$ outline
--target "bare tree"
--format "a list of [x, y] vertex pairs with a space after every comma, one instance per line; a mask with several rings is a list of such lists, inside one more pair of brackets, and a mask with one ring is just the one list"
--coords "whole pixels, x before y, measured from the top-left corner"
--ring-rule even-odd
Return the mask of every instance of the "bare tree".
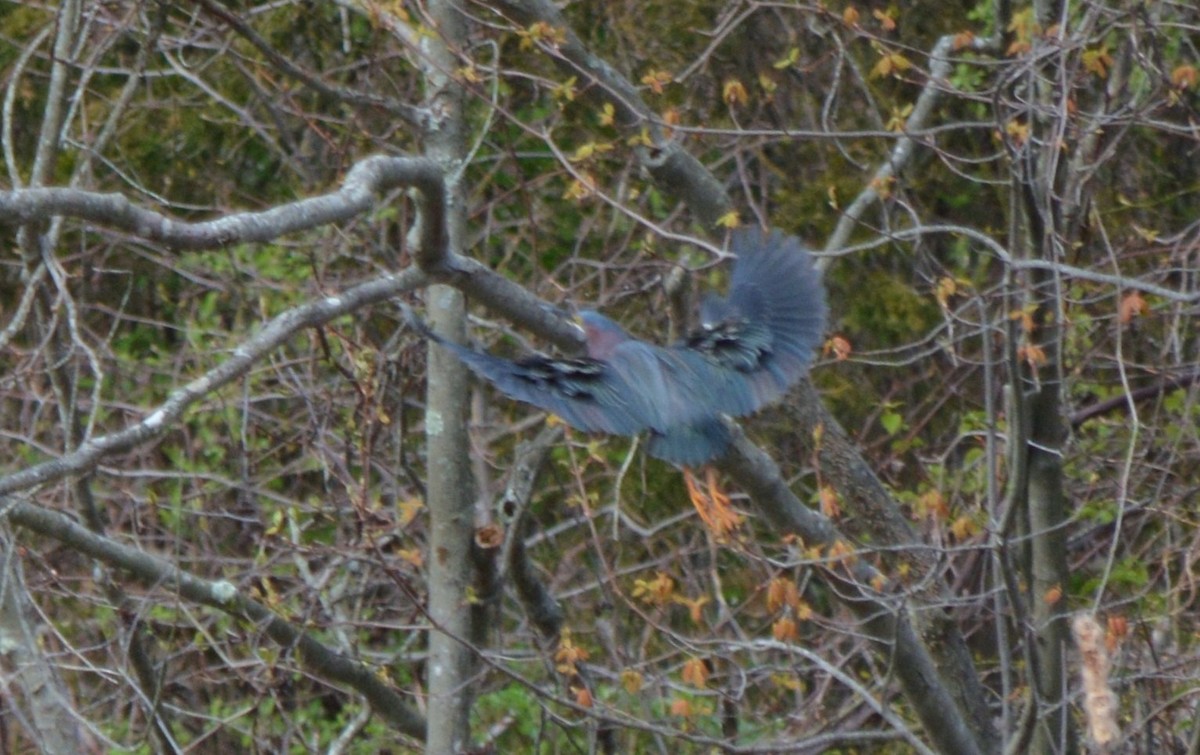
[[[10, 251], [0, 271], [0, 502], [8, 524], [0, 625], [5, 641], [6, 736], [16, 749], [333, 750], [401, 745], [433, 753], [540, 750], [802, 752], [839, 748], [961, 753], [1179, 750], [1196, 709], [1193, 582], [1197, 267], [1195, 200], [1197, 11], [1182, 4], [984, 5], [967, 12], [770, 4], [565, 6], [537, 0], [461, 3], [95, 4], [66, 1], [1, 14], [5, 90], [1, 128], [9, 188], [0, 198]], [[649, 339], [686, 331], [695, 279], [716, 277], [725, 227], [766, 224], [818, 240], [833, 310], [830, 339], [814, 374], [776, 408], [731, 429], [737, 442], [714, 466], [733, 495], [736, 530], [706, 530], [673, 468], [643, 458], [636, 441], [584, 437], [469, 381], [459, 362], [409, 329], [396, 299], [419, 306], [440, 336], [507, 353], [581, 346], [563, 306], [598, 305]]]

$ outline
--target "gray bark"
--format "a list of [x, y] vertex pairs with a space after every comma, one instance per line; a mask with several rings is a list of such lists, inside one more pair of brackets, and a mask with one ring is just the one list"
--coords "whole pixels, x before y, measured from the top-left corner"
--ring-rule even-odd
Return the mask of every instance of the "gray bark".
[[11, 538], [6, 531], [0, 538], [0, 654], [5, 695], [19, 714], [18, 718], [29, 731], [31, 740], [38, 742], [41, 752], [56, 755], [73, 755], [88, 750], [89, 736], [76, 715], [66, 690], [38, 640], [38, 618], [30, 603], [19, 558]]
[[[472, 613], [467, 599], [473, 573], [474, 506], [470, 473], [467, 423], [469, 396], [468, 370], [449, 352], [430, 341], [428, 355], [426, 418], [427, 460], [427, 505], [430, 512], [430, 552], [428, 560], [429, 617], [432, 623], [427, 670], [429, 694], [426, 752], [435, 755], [464, 752], [470, 744], [471, 679], [474, 671]], [[460, 7], [451, 0], [434, 0], [427, 7], [438, 34], [424, 38], [426, 107], [431, 116], [425, 127], [426, 155], [444, 167], [448, 210], [445, 219], [447, 246], [453, 253], [460, 249], [464, 235], [465, 211], [460, 177], [466, 153], [463, 113], [464, 91], [451, 74], [460, 66], [455, 51], [465, 44], [466, 24]], [[446, 338], [461, 342], [465, 329], [465, 297], [459, 289], [439, 284], [427, 289], [427, 315], [432, 328]]]

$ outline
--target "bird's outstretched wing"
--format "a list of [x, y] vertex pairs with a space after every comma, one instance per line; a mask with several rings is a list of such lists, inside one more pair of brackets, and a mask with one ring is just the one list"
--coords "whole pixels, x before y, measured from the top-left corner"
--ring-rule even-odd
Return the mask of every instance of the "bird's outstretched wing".
[[425, 335], [451, 351], [470, 369], [510, 397], [528, 403], [555, 414], [577, 429], [592, 432], [597, 431], [620, 435], [634, 435], [649, 428], [637, 399], [638, 394], [607, 364], [591, 358], [557, 359], [539, 355], [512, 361], [451, 342], [432, 332], [422, 323], [420, 327]]
[[765, 233], [753, 228], [736, 231], [731, 238], [731, 251], [737, 254], [728, 298], [709, 296], [702, 305], [701, 326], [673, 349], [701, 355], [716, 368], [704, 376], [710, 383], [711, 411], [739, 416], [751, 413], [779, 397], [803, 375], [823, 337], [826, 314], [825, 293], [811, 257], [798, 240], [776, 231]]
[[824, 292], [811, 258], [796, 239], [777, 232], [765, 234], [754, 229], [735, 232], [730, 248], [737, 254], [728, 298], [710, 297], [703, 306], [701, 327], [682, 342], [665, 348], [631, 338], [612, 321], [594, 313], [583, 313], [591, 357], [559, 360], [538, 355], [515, 362], [445, 341], [413, 317], [415, 327], [453, 352], [467, 366], [509, 396], [550, 411], [578, 429], [628, 435], [650, 430], [649, 454], [677, 464], [700, 465], [723, 452], [730, 437], [719, 415], [747, 415], [779, 397], [804, 373], [823, 334], [826, 309]]

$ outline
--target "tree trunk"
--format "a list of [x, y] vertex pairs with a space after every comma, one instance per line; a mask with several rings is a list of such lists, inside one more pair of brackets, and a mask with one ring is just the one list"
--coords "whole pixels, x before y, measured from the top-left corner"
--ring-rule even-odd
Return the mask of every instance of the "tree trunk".
[[[462, 752], [470, 745], [469, 717], [471, 702], [470, 680], [473, 672], [471, 613], [467, 595], [471, 583], [474, 516], [467, 429], [468, 375], [462, 363], [432, 341], [429, 345], [426, 428], [428, 460], [427, 504], [430, 512], [429, 596], [428, 609], [433, 626], [430, 633], [427, 672], [429, 696], [426, 753], [441, 755]], [[446, 168], [448, 249], [456, 253], [461, 247], [465, 217], [459, 172], [464, 156], [463, 91], [451, 75], [460, 65], [454, 51], [462, 46], [466, 29], [462, 12], [453, 0], [436, 0], [427, 6], [439, 34], [423, 38], [427, 94], [426, 106], [434, 115], [425, 131], [426, 154]], [[459, 289], [436, 284], [427, 290], [428, 320], [436, 332], [460, 342], [464, 337], [465, 299]]]

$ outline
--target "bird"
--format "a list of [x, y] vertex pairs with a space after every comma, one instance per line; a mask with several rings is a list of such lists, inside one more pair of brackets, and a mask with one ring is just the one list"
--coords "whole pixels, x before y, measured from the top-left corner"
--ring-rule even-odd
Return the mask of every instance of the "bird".
[[413, 324], [426, 336], [450, 351], [472, 371], [510, 397], [550, 412], [578, 430], [627, 436], [648, 432], [647, 454], [685, 468], [701, 466], [726, 452], [733, 438], [721, 416], [744, 417], [779, 399], [809, 369], [815, 348], [822, 342], [827, 316], [826, 295], [812, 256], [798, 239], [780, 231], [743, 228], [731, 233], [730, 250], [735, 256], [728, 296], [707, 295], [701, 303], [698, 328], [676, 343], [664, 347], [635, 338], [614, 321], [594, 310], [581, 310], [577, 316], [586, 338], [586, 356], [567, 358], [533, 355], [513, 361], [447, 340], [417, 320]]

